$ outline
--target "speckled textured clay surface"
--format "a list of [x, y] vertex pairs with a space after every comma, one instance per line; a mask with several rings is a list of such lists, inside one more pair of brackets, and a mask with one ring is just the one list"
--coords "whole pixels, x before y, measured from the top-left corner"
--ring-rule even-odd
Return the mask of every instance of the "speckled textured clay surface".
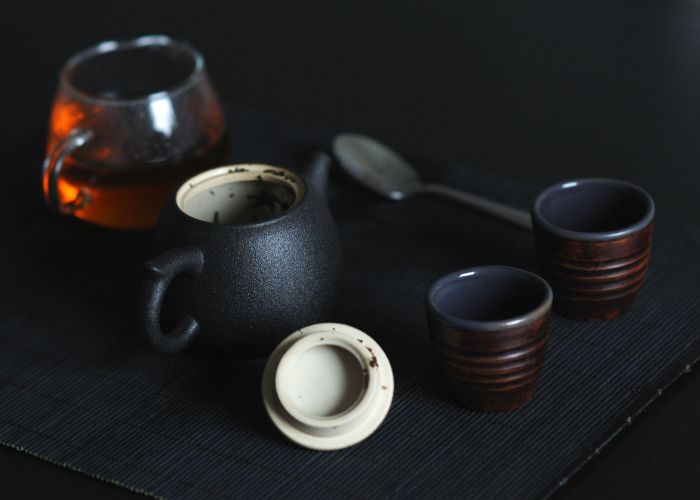
[[[338, 306], [332, 320], [353, 325], [376, 339], [392, 362], [395, 379], [394, 401], [385, 422], [370, 438], [352, 448], [336, 452], [314, 452], [294, 445], [281, 436], [266, 416], [259, 390], [265, 359], [237, 361], [191, 351], [171, 357], [152, 353], [137, 331], [135, 302], [142, 275], [138, 264], [151, 256], [151, 234], [110, 232], [53, 214], [42, 205], [38, 178], [40, 146], [37, 151], [18, 151], [7, 174], [5, 194], [0, 200], [3, 237], [0, 271], [3, 300], [0, 304], [0, 442], [54, 462], [136, 490], [169, 497], [204, 498], [223, 496], [269, 498], [290, 497], [537, 497], [551, 493], [694, 362], [700, 353], [699, 229], [670, 223], [659, 206], [648, 278], [630, 312], [610, 322], [579, 322], [553, 314], [546, 362], [531, 401], [514, 413], [472, 413], [456, 404], [431, 351], [423, 302], [429, 283], [449, 272], [474, 265], [501, 264], [537, 270], [533, 235], [436, 199], [418, 198], [399, 203], [382, 200], [362, 190], [336, 168], [330, 176], [329, 204], [339, 229], [345, 265]], [[329, 145], [332, 134], [298, 129], [258, 115], [236, 114], [230, 121], [234, 126], [233, 162], [259, 161], [299, 170], [314, 149]], [[491, 176], [473, 168], [416, 162], [422, 177], [476, 192], [525, 209], [542, 187]]]

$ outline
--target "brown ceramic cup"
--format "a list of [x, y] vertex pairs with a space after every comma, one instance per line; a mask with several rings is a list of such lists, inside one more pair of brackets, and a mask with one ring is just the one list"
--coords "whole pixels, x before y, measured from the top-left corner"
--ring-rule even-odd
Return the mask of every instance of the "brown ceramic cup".
[[442, 369], [453, 388], [457, 398], [464, 407], [479, 411], [503, 411], [516, 409], [531, 399], [536, 381], [544, 363], [548, 336], [548, 326], [552, 301], [552, 292], [548, 284], [537, 275], [520, 269], [503, 266], [483, 266], [466, 269], [449, 274], [437, 280], [430, 288], [426, 297], [426, 307], [432, 345]]
[[598, 178], [569, 181], [546, 188], [536, 199], [532, 207], [532, 219], [541, 274], [549, 283], [554, 291], [554, 307], [559, 312], [575, 319], [613, 319], [629, 309], [642, 286], [646, 275], [650, 256], [655, 208], [651, 196], [636, 185], [622, 181]]

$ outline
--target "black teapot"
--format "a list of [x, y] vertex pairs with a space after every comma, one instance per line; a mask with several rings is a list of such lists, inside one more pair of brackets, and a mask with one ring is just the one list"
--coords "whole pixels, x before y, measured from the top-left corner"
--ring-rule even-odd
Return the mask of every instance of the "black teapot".
[[[325, 153], [317, 153], [301, 176], [287, 169], [263, 164], [245, 164], [214, 168], [199, 174], [182, 184], [161, 211], [154, 238], [155, 251], [161, 254], [145, 263], [147, 274], [140, 295], [140, 319], [143, 332], [154, 350], [163, 353], [177, 353], [191, 344], [208, 350], [229, 351], [233, 357], [252, 357], [266, 355], [288, 334], [307, 325], [327, 320], [334, 301], [341, 270], [341, 250], [337, 231], [328, 207], [325, 192], [331, 159]], [[161, 330], [161, 310], [167, 290], [168, 305], [179, 317], [169, 333]]]

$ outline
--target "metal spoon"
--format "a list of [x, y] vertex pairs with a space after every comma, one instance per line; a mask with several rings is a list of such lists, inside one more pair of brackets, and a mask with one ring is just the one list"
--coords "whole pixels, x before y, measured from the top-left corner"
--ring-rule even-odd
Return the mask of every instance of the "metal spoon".
[[341, 133], [334, 138], [332, 147], [335, 156], [344, 170], [358, 182], [382, 196], [394, 200], [400, 200], [422, 193], [434, 194], [480, 211], [524, 229], [532, 230], [531, 216], [528, 212], [466, 192], [442, 185], [422, 182], [413, 168], [408, 162], [388, 147], [368, 137], [357, 134]]

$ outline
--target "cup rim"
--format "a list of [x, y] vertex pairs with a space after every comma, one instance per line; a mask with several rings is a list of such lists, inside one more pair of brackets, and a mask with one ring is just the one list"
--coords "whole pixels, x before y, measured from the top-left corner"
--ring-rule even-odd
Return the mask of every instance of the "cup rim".
[[[636, 184], [626, 181], [608, 178], [596, 177], [594, 178], [582, 178], [564, 181], [550, 186], [539, 193], [533, 203], [531, 213], [533, 220], [545, 228], [550, 232], [562, 238], [585, 241], [606, 241], [625, 237], [644, 229], [653, 221], [655, 214], [655, 205], [653, 199], [646, 191]], [[546, 199], [554, 193], [566, 189], [577, 187], [582, 184], [600, 184], [621, 186], [636, 192], [644, 201], [646, 210], [643, 216], [636, 222], [624, 227], [607, 231], [593, 232], [577, 231], [563, 228], [548, 221], [542, 214], [542, 205]]]
[[[546, 314], [551, 308], [553, 300], [553, 293], [548, 283], [541, 277], [534, 273], [517, 267], [498, 265], [489, 265], [485, 266], [478, 266], [462, 269], [443, 276], [435, 281], [429, 288], [425, 299], [429, 312], [447, 324], [463, 329], [492, 332], [510, 329], [532, 323]], [[495, 320], [478, 320], [462, 318], [445, 313], [435, 305], [435, 294], [446, 285], [472, 276], [478, 273], [494, 270], [527, 277], [544, 288], [545, 296], [538, 306], [523, 314], [507, 318]]]
[[[139, 104], [177, 95], [189, 90], [201, 81], [204, 74], [205, 63], [202, 54], [188, 42], [176, 40], [166, 35], [156, 35], [142, 36], [126, 40], [106, 40], [93, 45], [79, 51], [69, 58], [60, 71], [59, 84], [62, 90], [77, 100], [103, 106], [114, 106]], [[191, 56], [194, 62], [194, 67], [188, 76], [172, 87], [143, 96], [135, 98], [117, 99], [110, 99], [96, 96], [82, 90], [74, 85], [70, 80], [69, 75], [77, 66], [91, 58], [102, 54], [148, 46], [157, 46], [172, 47], [185, 52]]]

